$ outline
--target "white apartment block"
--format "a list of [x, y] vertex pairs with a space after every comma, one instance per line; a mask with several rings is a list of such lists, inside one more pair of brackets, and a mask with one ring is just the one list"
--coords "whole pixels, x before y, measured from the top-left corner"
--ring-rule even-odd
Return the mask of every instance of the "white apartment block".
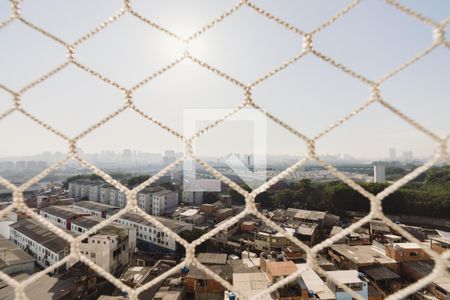
[[137, 198], [139, 208], [140, 208], [146, 212], [151, 214], [152, 212], [152, 195], [150, 191], [145, 191], [138, 193]]
[[156, 192], [152, 194], [152, 212], [151, 214], [155, 216], [159, 216], [164, 214], [166, 213], [170, 213], [174, 211], [178, 205], [178, 193], [173, 191], [167, 190], [162, 190]]
[[125, 207], [127, 202], [126, 195], [125, 193], [121, 191], [117, 191], [117, 202], [116, 202], [118, 207], [123, 208]]
[[117, 190], [114, 188], [110, 188], [109, 190], [110, 194], [109, 199], [109, 205], [116, 206], [118, 206], [117, 200], [118, 198], [118, 190]]
[[71, 182], [70, 181], [68, 191], [70, 196], [74, 198], [81, 199], [88, 199], [92, 201], [99, 201], [99, 189], [102, 183], [101, 181], [80, 180], [76, 180]]
[[24, 219], [22, 220], [10, 225], [10, 240], [35, 258], [37, 263], [42, 267], [45, 268], [54, 264], [69, 254], [70, 248], [70, 244], [65, 240], [56, 235], [55, 233], [47, 229], [41, 225], [29, 219]]
[[91, 201], [99, 202], [99, 198], [100, 184], [91, 184], [93, 185], [89, 185], [89, 194], [88, 199]]
[[[172, 238], [168, 236], [165, 232], [158, 228], [153, 225], [140, 216], [132, 213], [126, 213], [119, 218], [116, 222], [123, 225], [130, 226], [136, 228], [137, 232], [136, 240], [170, 251], [176, 251], [176, 241]], [[155, 218], [164, 225], [176, 233], [178, 233], [186, 230], [193, 231], [193, 225], [187, 223], [160, 217]]]
[[385, 169], [385, 164], [381, 162], [376, 162], [374, 165], [374, 182], [377, 183], [384, 183], [386, 182]]
[[182, 195], [184, 203], [194, 205], [201, 205], [203, 202], [203, 192], [201, 191], [183, 191], [183, 195]]

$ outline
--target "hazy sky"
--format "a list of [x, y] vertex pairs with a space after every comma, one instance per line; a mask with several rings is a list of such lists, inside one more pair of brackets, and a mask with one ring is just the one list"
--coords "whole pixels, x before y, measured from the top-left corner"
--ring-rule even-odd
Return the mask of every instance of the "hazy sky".
[[[360, 5], [316, 36], [315, 47], [327, 55], [372, 79], [378, 78], [431, 44], [432, 33], [430, 28], [378, 0], [363, 0]], [[255, 88], [254, 101], [308, 136], [313, 136], [366, 101], [371, 93], [367, 86], [315, 57], [307, 56]], [[295, 55], [303, 48], [300, 37], [248, 8], [244, 7], [189, 45], [193, 55], [245, 83], [251, 82]], [[184, 51], [184, 44], [151, 28], [136, 18], [125, 16], [78, 48], [75, 55], [79, 61], [127, 87], [131, 86], [175, 59]], [[124, 103], [120, 92], [77, 68], [71, 66], [23, 95], [23, 104], [27, 110], [70, 136], [74, 136]], [[183, 110], [188, 108], [225, 109], [239, 105], [243, 98], [243, 90], [187, 60], [176, 67], [146, 85], [135, 93], [135, 100], [138, 107], [182, 133], [183, 129]], [[440, 48], [382, 85], [382, 96], [405, 113], [439, 134], [450, 134], [450, 50]], [[433, 141], [382, 107], [375, 105], [324, 137], [317, 146], [320, 153], [346, 153], [359, 157], [385, 157], [390, 147], [396, 147], [399, 154], [412, 149], [417, 157], [432, 155], [436, 145]], [[65, 48], [19, 23], [15, 22], [0, 30], [0, 83], [15, 90], [65, 61]], [[27, 19], [70, 43], [119, 10], [122, 1], [104, 0], [61, 1], [47, 0], [25, 0], [21, 10]], [[86, 153], [108, 149], [119, 151], [125, 148], [148, 152], [161, 152], [168, 148], [181, 151], [182, 147], [178, 140], [134, 113], [125, 112], [82, 140], [79, 145]], [[237, 2], [228, 0], [164, 1], [134, 0], [134, 8], [143, 15], [182, 36], [187, 36]], [[0, 122], [1, 156], [34, 154], [44, 151], [66, 151], [67, 143], [17, 113]], [[253, 0], [256, 4], [306, 31], [312, 30], [351, 1]], [[224, 127], [213, 130], [201, 139], [197, 147], [200, 153], [213, 155], [234, 152], [248, 152], [252, 145], [253, 124], [228, 122]], [[267, 125], [267, 153], [305, 155], [305, 145], [286, 130], [269, 121]], [[450, 0], [406, 0], [401, 2], [436, 20], [441, 20], [450, 15]], [[0, 113], [12, 105], [9, 96], [0, 89]], [[9, 15], [9, 1], [0, 0], [0, 21]]]

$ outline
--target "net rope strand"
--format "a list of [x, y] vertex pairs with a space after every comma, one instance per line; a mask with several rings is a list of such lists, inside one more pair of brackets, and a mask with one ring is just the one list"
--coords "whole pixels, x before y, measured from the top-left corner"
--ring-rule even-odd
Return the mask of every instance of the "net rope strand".
[[[433, 40], [431, 44], [402, 64], [391, 70], [379, 79], [369, 79], [314, 48], [314, 36], [328, 27], [359, 4], [361, 0], [355, 0], [310, 32], [306, 32], [248, 0], [237, 1], [233, 6], [185, 38], [181, 37], [139, 13], [133, 6], [131, 0], [124, 0], [120, 8], [110, 17], [71, 43], [67, 42], [25, 18], [20, 12], [21, 0], [11, 0], [11, 16], [0, 21], [0, 30], [15, 22], [20, 22], [27, 27], [66, 49], [66, 56], [60, 64], [17, 90], [0, 83], [0, 88], [11, 96], [12, 107], [0, 114], [0, 121], [17, 112], [68, 143], [67, 155], [18, 187], [0, 175], [0, 184], [12, 191], [14, 203], [0, 211], [0, 217], [16, 210], [20, 210], [70, 243], [70, 254], [55, 264], [20, 282], [0, 271], [0, 279], [15, 289], [15, 299], [28, 300], [25, 290], [27, 286], [50, 271], [72, 260], [81, 261], [128, 295], [129, 299], [137, 300], [140, 293], [176, 273], [183, 266], [195, 266], [232, 291], [241, 299], [247, 299], [238, 289], [202, 264], [195, 257], [195, 247], [237, 222], [247, 215], [253, 215], [303, 249], [307, 256], [307, 266], [334, 282], [356, 299], [362, 299], [360, 295], [350, 289], [337, 278], [333, 278], [318, 266], [316, 257], [319, 252], [374, 218], [379, 218], [409, 241], [418, 243], [435, 262], [434, 270], [425, 277], [386, 298], [394, 300], [401, 299], [421, 289], [440, 276], [449, 276], [446, 268], [450, 267], [450, 251], [439, 254], [424, 246], [409, 233], [383, 214], [382, 203], [384, 198], [429, 169], [437, 162], [450, 162], [448, 150], [450, 135], [442, 137], [406, 115], [381, 97], [378, 89], [387, 81], [440, 47], [450, 50], [450, 42], [445, 37], [445, 31], [450, 21], [450, 17], [438, 22], [394, 0], [385, 0], [385, 4], [433, 29]], [[439, 149], [434, 157], [375, 196], [316, 155], [316, 142], [338, 127], [363, 111], [374, 103], [379, 104], [435, 141]], [[318, 162], [331, 174], [370, 200], [371, 209], [368, 215], [335, 235], [310, 248], [289, 234], [257, 210], [255, 204], [255, 197], [295, 171], [308, 161]], [[253, 101], [251, 90], [263, 82], [308, 55], [312, 55], [367, 85], [372, 91], [371, 97], [363, 104], [313, 137], [309, 138]], [[191, 144], [202, 135], [221, 124], [231, 116], [244, 108], [251, 108], [261, 113], [305, 142], [308, 147], [308, 157], [297, 162], [249, 193], [193, 153]], [[194, 161], [215, 177], [246, 198], [244, 211], [228, 220], [190, 244], [137, 206], [136, 194], [184, 161], [189, 159]], [[303, 42], [303, 48], [290, 59], [248, 84], [243, 83], [225, 72], [193, 56], [188, 49], [189, 44], [244, 7], [248, 8], [289, 31], [296, 33]], [[186, 59], [242, 89], [244, 100], [235, 109], [196, 132], [192, 137], [186, 137], [162, 122], [140, 110], [134, 103], [133, 93]], [[179, 139], [185, 145], [185, 153], [182, 158], [164, 168], [155, 175], [131, 190], [91, 163], [81, 158], [77, 151], [77, 142], [125, 111], [129, 110], [148, 121], [153, 126], [157, 126]], [[136, 289], [132, 289], [80, 253], [79, 246], [82, 239], [113, 222], [127, 212], [135, 212], [156, 227], [164, 231], [186, 249], [186, 258], [176, 266]], [[76, 239], [36, 213], [26, 205], [23, 194], [25, 190], [62, 166], [68, 160], [77, 161], [108, 183], [126, 194], [128, 204], [116, 214], [101, 222]], [[126, 14], [170, 37], [185, 43], [186, 49], [182, 55], [156, 72], [127, 88], [76, 59], [76, 48], [101, 32]], [[21, 96], [60, 72], [70, 64], [122, 92], [124, 103], [121, 107], [72, 138], [25, 110], [21, 104]], [[257, 299], [272, 292], [297, 278], [305, 271], [306, 267], [263, 290], [253, 298]]]

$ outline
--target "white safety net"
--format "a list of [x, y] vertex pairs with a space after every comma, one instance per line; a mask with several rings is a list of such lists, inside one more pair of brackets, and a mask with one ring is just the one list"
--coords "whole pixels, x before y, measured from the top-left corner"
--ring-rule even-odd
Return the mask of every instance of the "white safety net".
[[[306, 252], [307, 258], [307, 265], [317, 272], [333, 281], [356, 299], [363, 299], [358, 294], [340, 282], [338, 278], [329, 278], [326, 272], [319, 267], [316, 261], [317, 253], [373, 219], [380, 219], [408, 240], [421, 246], [435, 262], [433, 271], [427, 276], [387, 297], [387, 299], [402, 299], [426, 286], [439, 277], [448, 276], [450, 251], [439, 254], [427, 247], [382, 213], [382, 200], [438, 162], [450, 162], [447, 146], [450, 136], [442, 136], [429, 130], [400, 111], [382, 98], [379, 91], [381, 86], [391, 78], [429, 54], [439, 47], [450, 49], [450, 41], [445, 40], [445, 28], [450, 24], [450, 18], [437, 22], [393, 0], [385, 0], [386, 4], [433, 29], [433, 39], [431, 44], [410, 59], [378, 79], [370, 79], [356, 72], [316, 49], [313, 44], [316, 34], [330, 26], [343, 15], [359, 5], [360, 1], [355, 0], [331, 18], [310, 32], [306, 32], [254, 4], [249, 0], [242, 0], [185, 39], [145, 17], [134, 9], [132, 0], [125, 0], [118, 12], [71, 44], [29, 21], [20, 13], [21, 1], [12, 0], [12, 15], [0, 23], [0, 30], [15, 22], [19, 22], [66, 48], [67, 53], [65, 62], [18, 90], [13, 89], [0, 83], [0, 88], [12, 96], [14, 103], [13, 107], [0, 115], [0, 120], [7, 118], [13, 113], [22, 114], [40, 126], [67, 141], [69, 150], [67, 156], [20, 186], [16, 186], [4, 178], [0, 177], [0, 183], [13, 192], [13, 204], [0, 212], [1, 217], [15, 210], [23, 211], [41, 224], [50, 229], [70, 243], [70, 254], [57, 263], [19, 282], [0, 271], [0, 278], [15, 289], [15, 299], [27, 299], [24, 288], [45, 274], [72, 260], [81, 261], [127, 294], [130, 299], [136, 299], [140, 293], [177, 272], [184, 266], [195, 266], [219, 282], [227, 289], [234, 292], [240, 299], [247, 299], [228, 282], [195, 259], [195, 247], [234, 224], [247, 215], [254, 215], [266, 224], [279, 232]], [[439, 150], [432, 159], [394, 183], [378, 194], [370, 193], [317, 155], [315, 147], [317, 141], [374, 103], [378, 103], [435, 141], [439, 146]], [[333, 175], [363, 195], [370, 201], [371, 209], [368, 215], [337, 234], [310, 248], [289, 234], [258, 211], [255, 206], [255, 197], [295, 171], [307, 161], [316, 161]], [[252, 90], [261, 83], [308, 55], [317, 57], [370, 87], [372, 95], [365, 103], [312, 138], [306, 136], [259, 106], [252, 97]], [[232, 115], [245, 108], [251, 108], [260, 112], [292, 133], [308, 145], [308, 157], [296, 163], [249, 193], [194, 154], [192, 148], [193, 142], [212, 128], [218, 126]], [[205, 234], [190, 244], [138, 207], [136, 194], [153, 183], [187, 159], [192, 159], [217, 178], [245, 197], [245, 210]], [[249, 84], [242, 83], [225, 72], [193, 56], [188, 49], [189, 44], [243, 7], [248, 7], [255, 12], [293, 32], [304, 42], [303, 50], [284, 63]], [[137, 108], [134, 103], [134, 92], [186, 59], [241, 88], [245, 96], [243, 102], [230, 113], [215, 121], [192, 136], [185, 136]], [[131, 190], [91, 163], [82, 158], [77, 151], [77, 143], [87, 135], [127, 110], [133, 111], [177, 138], [183, 143], [186, 150], [183, 157], [163, 169], [158, 173]], [[79, 244], [83, 240], [103, 227], [115, 221], [126, 212], [134, 212], [144, 217], [148, 222], [161, 229], [187, 249], [185, 259], [173, 268], [136, 289], [131, 288], [95, 264], [79, 251]], [[119, 190], [125, 193], [128, 199], [126, 207], [116, 214], [95, 226], [80, 236], [74, 237], [35, 213], [25, 204], [23, 192], [71, 159], [76, 160]], [[133, 17], [166, 35], [185, 43], [187, 49], [180, 57], [130, 88], [126, 88], [103, 74], [78, 61], [76, 56], [77, 48], [125, 15]], [[124, 103], [119, 109], [99, 121], [74, 138], [70, 138], [23, 108], [21, 100], [22, 96], [51, 77], [56, 76], [70, 64], [117, 89], [123, 93]], [[269, 294], [299, 277], [305, 269], [301, 267], [298, 271], [262, 291], [255, 298]]]

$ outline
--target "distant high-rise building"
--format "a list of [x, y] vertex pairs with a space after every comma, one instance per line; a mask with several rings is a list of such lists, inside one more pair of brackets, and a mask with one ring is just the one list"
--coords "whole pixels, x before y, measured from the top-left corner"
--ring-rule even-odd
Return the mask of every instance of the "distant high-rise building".
[[406, 161], [412, 161], [413, 159], [413, 152], [411, 151], [407, 151], [403, 152], [403, 159]]
[[391, 161], [395, 161], [397, 157], [396, 156], [396, 148], [390, 148], [389, 151], [389, 158]]
[[123, 157], [124, 159], [128, 159], [131, 158], [132, 154], [132, 151], [129, 149], [124, 149], [123, 152]]
[[247, 167], [249, 167], [253, 166], [253, 155], [251, 154], [248, 154], [244, 155], [244, 162]]
[[164, 165], [168, 165], [176, 161], [176, 156], [175, 151], [171, 150], [166, 150], [163, 157], [163, 163]]
[[375, 162], [374, 165], [374, 182], [377, 183], [382, 183], [386, 182], [385, 173], [385, 164], [382, 162]]

